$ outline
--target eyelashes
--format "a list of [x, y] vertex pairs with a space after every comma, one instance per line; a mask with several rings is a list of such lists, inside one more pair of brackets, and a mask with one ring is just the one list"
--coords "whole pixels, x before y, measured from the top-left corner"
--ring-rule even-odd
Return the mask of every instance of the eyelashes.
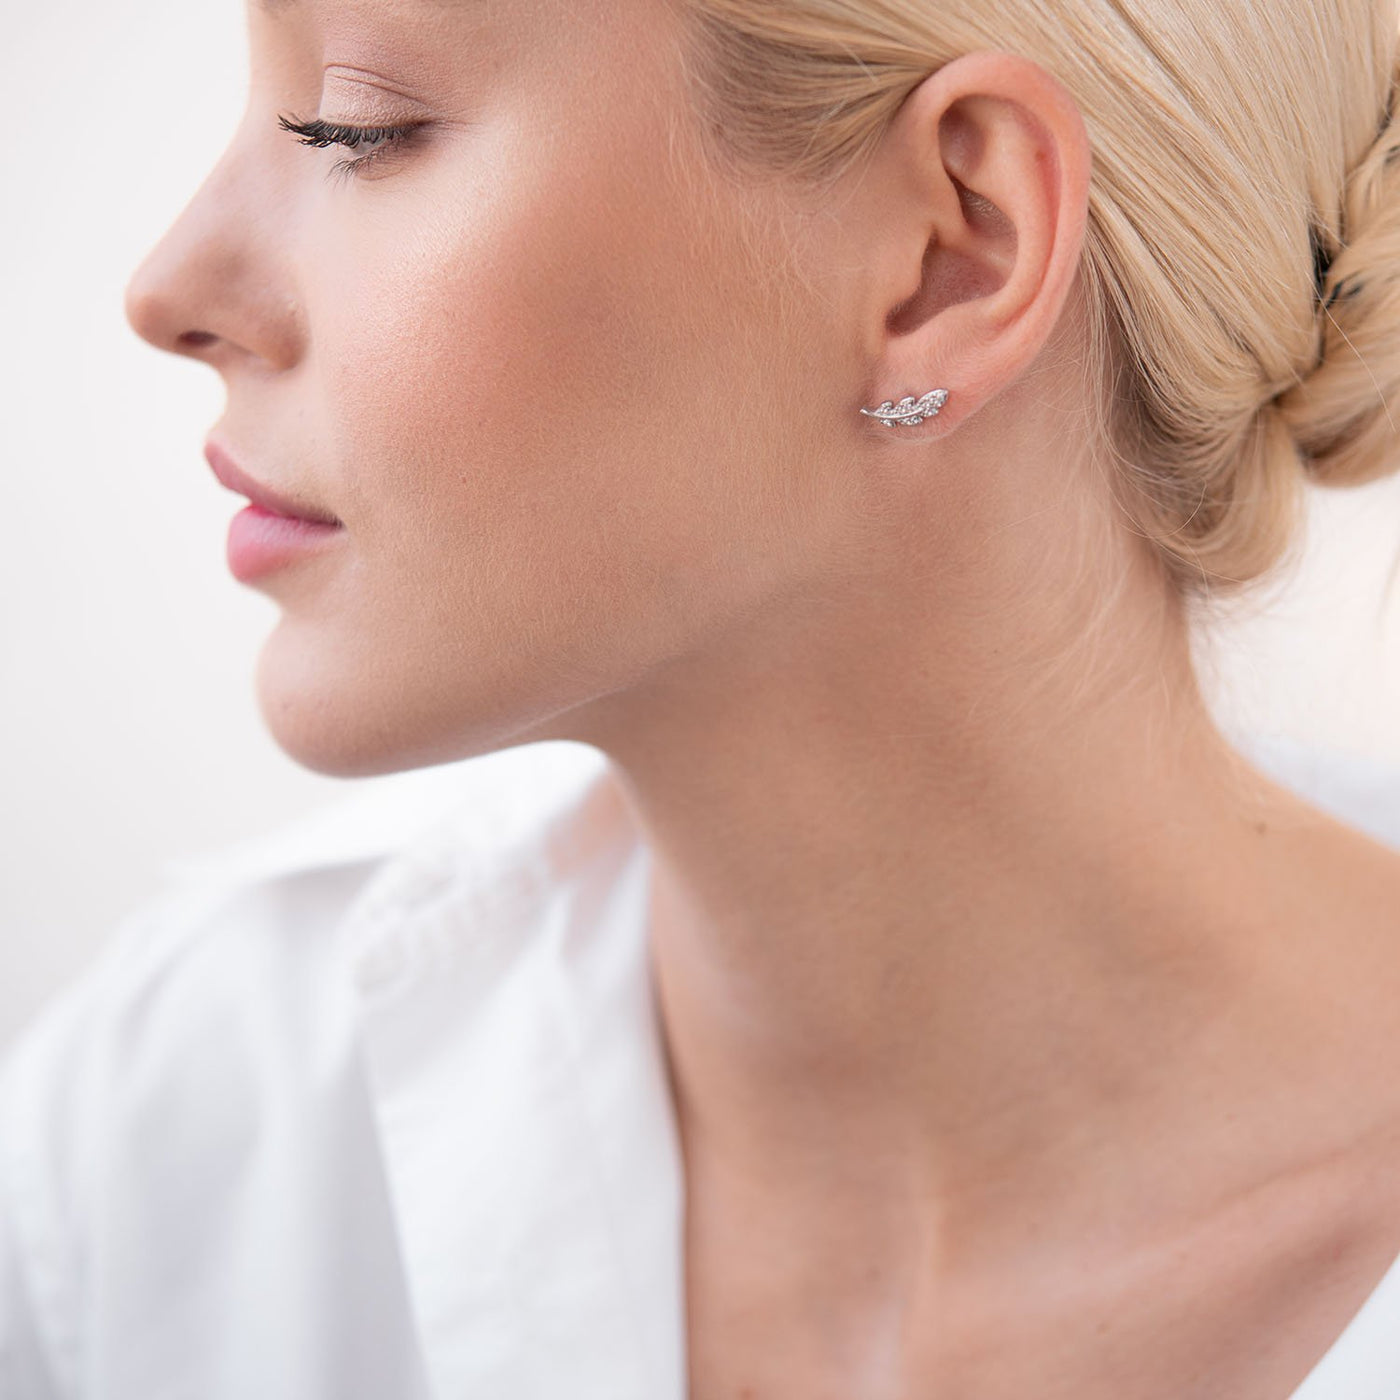
[[278, 116], [278, 128], [299, 135], [301, 144], [319, 148], [337, 145], [353, 149], [367, 143], [381, 143], [365, 155], [337, 162], [331, 169], [329, 176], [352, 177], [372, 163], [381, 161], [398, 150], [420, 130], [425, 123], [394, 126], [363, 127], [327, 122], [317, 118], [302, 122], [286, 116]]

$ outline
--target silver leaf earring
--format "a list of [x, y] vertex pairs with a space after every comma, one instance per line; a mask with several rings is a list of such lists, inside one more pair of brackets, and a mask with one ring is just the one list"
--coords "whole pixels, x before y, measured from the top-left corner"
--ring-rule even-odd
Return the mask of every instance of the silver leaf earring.
[[917, 425], [926, 417], [931, 417], [937, 414], [947, 400], [949, 391], [945, 389], [933, 389], [917, 399], [908, 395], [897, 403], [887, 399], [876, 409], [860, 408], [861, 413], [875, 418], [892, 428], [897, 423], [909, 426]]

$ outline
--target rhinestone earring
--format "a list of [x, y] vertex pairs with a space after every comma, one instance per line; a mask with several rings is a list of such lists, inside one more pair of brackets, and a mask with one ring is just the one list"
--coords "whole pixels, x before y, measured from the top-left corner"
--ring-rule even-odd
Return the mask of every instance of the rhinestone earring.
[[913, 396], [906, 396], [896, 404], [891, 400], [884, 401], [878, 408], [870, 409], [862, 407], [859, 411], [863, 414], [874, 417], [890, 428], [897, 423], [909, 426], [917, 425], [926, 417], [931, 417], [937, 414], [947, 400], [949, 391], [945, 389], [936, 389], [928, 392], [916, 400]]

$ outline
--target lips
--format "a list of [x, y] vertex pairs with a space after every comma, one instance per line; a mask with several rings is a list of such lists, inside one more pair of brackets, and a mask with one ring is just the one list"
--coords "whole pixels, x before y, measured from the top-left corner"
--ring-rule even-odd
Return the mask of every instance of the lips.
[[267, 488], [243, 472], [224, 448], [212, 439], [205, 443], [204, 455], [215, 476], [226, 488], [246, 497], [255, 505], [276, 515], [327, 525], [341, 525], [337, 517]]

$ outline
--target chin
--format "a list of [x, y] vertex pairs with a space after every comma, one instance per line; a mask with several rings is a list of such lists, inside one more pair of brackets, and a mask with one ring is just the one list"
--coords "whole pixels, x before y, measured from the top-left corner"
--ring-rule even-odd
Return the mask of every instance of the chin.
[[293, 762], [313, 773], [336, 778], [364, 778], [404, 771], [440, 760], [416, 756], [401, 721], [395, 724], [393, 699], [370, 692], [377, 677], [356, 676], [353, 668], [336, 667], [320, 648], [295, 635], [296, 629], [283, 626], [271, 633], [258, 658], [255, 679], [256, 700], [264, 725], [274, 742]]
[[348, 725], [304, 695], [288, 696], [259, 687], [258, 698], [264, 724], [275, 744], [295, 763], [311, 772], [327, 777], [348, 779], [372, 777], [404, 771], [417, 766], [399, 746], [384, 742], [384, 736], [373, 736], [365, 726]]
[[295, 763], [313, 773], [334, 778], [368, 778], [456, 762], [507, 747], [553, 737], [546, 714], [532, 703], [510, 704], [497, 687], [474, 707], [471, 693], [450, 687], [445, 709], [443, 685], [424, 684], [418, 692], [409, 684], [415, 669], [406, 658], [401, 667], [347, 663], [282, 626], [267, 639], [257, 662], [255, 689], [262, 720], [273, 741]]

